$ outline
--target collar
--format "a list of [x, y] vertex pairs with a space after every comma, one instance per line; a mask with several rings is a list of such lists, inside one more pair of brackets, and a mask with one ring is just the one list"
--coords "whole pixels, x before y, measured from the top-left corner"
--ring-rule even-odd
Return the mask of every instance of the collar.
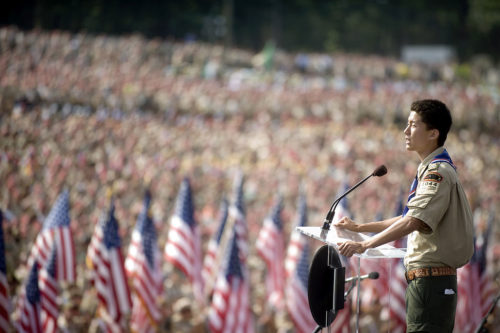
[[421, 178], [423, 174], [426, 170], [433, 159], [438, 155], [442, 153], [445, 149], [442, 145], [441, 147], [439, 147], [427, 156], [419, 165], [417, 171], [419, 180]]

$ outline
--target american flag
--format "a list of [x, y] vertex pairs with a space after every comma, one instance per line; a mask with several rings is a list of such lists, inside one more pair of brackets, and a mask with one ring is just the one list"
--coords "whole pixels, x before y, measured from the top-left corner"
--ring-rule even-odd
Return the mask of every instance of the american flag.
[[[382, 304], [389, 306], [385, 299], [389, 298], [389, 285], [390, 281], [387, 269], [387, 260], [383, 259], [367, 258], [362, 258], [352, 257], [349, 262], [351, 266], [352, 275], [357, 275], [358, 260], [360, 260], [360, 274], [363, 275], [373, 272], [378, 272], [380, 275], [379, 279], [373, 280], [368, 279], [361, 281], [361, 286], [360, 295], [362, 304], [368, 306], [366, 307], [375, 306]], [[356, 286], [352, 292], [353, 300], [356, 300], [357, 290]]]
[[[406, 328], [405, 292], [407, 284], [404, 274], [404, 266], [401, 259], [392, 259], [360, 258], [360, 275], [368, 274], [372, 272], [378, 272], [380, 277], [376, 280], [365, 280], [361, 282], [361, 303], [367, 306], [376, 306], [382, 304], [383, 310], [380, 315], [385, 320], [390, 320], [389, 325], [391, 332], [404, 332]], [[396, 203], [395, 212], [394, 216], [401, 216], [403, 209], [403, 192], [401, 192]], [[406, 247], [406, 237], [390, 244], [396, 247]], [[357, 270], [357, 259], [351, 264]], [[382, 220], [384, 216], [380, 215], [377, 219]]]
[[39, 286], [41, 297], [41, 318], [44, 332], [54, 333], [58, 331], [58, 326], [57, 322], [59, 315], [59, 309], [57, 301], [59, 290], [59, 286], [56, 278], [57, 258], [55, 249], [53, 249], [46, 267], [42, 268], [39, 274]]
[[115, 322], [113, 319], [107, 317], [103, 314], [97, 314], [101, 317], [97, 318], [96, 317], [97, 324], [100, 330], [99, 332], [112, 333], [118, 333], [127, 332], [120, 323]]
[[238, 173], [235, 178], [233, 188], [233, 202], [232, 202], [237, 211], [241, 213], [241, 215], [245, 216], [245, 212], [244, 193], [243, 189], [245, 180], [244, 176], [242, 173]]
[[19, 320], [17, 324], [17, 331], [23, 333], [42, 333], [43, 331], [41, 319], [41, 296], [38, 283], [38, 265], [36, 261], [33, 264], [29, 274], [24, 293], [21, 296], [21, 298], [18, 303], [18, 308]]
[[[381, 268], [383, 274], [380, 280], [382, 282], [381, 287], [382, 290], [386, 290], [385, 294], [388, 295], [382, 301], [385, 307], [388, 308], [390, 321], [391, 332], [406, 332], [406, 307], [405, 296], [407, 284], [405, 276], [405, 269], [402, 259], [383, 259], [385, 263], [385, 269]], [[395, 216], [401, 216], [404, 210], [404, 198], [403, 191], [401, 191], [395, 209]], [[402, 238], [402, 239], [395, 241], [393, 245], [397, 248], [406, 248], [407, 237]], [[387, 286], [384, 289], [383, 285]]]
[[398, 200], [397, 198], [396, 205], [394, 215], [394, 216], [398, 216], [402, 215], [405, 207], [404, 202], [404, 192], [401, 188], [399, 195]]
[[202, 255], [201, 240], [198, 228], [194, 216], [194, 208], [191, 187], [188, 179], [186, 177], [182, 182], [180, 190], [178, 194], [175, 211], [171, 219], [171, 224], [164, 252], [165, 259], [181, 270], [187, 276], [191, 283], [195, 297], [202, 303], [204, 298], [203, 291], [203, 282], [201, 274], [202, 268]]
[[230, 332], [249, 333], [254, 331], [253, 327], [250, 303], [250, 290], [248, 278], [244, 263], [240, 259], [238, 238], [234, 230], [222, 269], [218, 275], [213, 295], [212, 302], [209, 308], [208, 321], [211, 332], [215, 333]]
[[53, 247], [55, 247], [57, 256], [57, 281], [74, 282], [76, 277], [76, 261], [73, 238], [70, 227], [69, 204], [69, 194], [68, 190], [64, 190], [59, 196], [46, 219], [45, 219], [43, 227], [36, 239], [35, 244], [32, 249], [28, 262], [28, 266], [32, 265], [35, 260], [43, 267], [47, 264]]
[[124, 266], [124, 262], [121, 250], [121, 240], [119, 235], [118, 222], [115, 217], [114, 212], [115, 208], [113, 203], [111, 203], [110, 209], [102, 218], [95, 228], [87, 253], [87, 265], [92, 275], [92, 281], [97, 291], [98, 298], [102, 309], [99, 311], [105, 311], [110, 320], [118, 325], [122, 317], [130, 313], [132, 305], [130, 290], [128, 284]]
[[457, 279], [458, 285], [456, 314], [455, 319], [455, 330], [458, 332], [472, 332], [481, 320], [481, 306], [479, 282], [479, 277], [476, 263], [472, 261], [457, 271]]
[[9, 317], [11, 305], [9, 300], [9, 296], [7, 278], [7, 273], [5, 257], [5, 251], [3, 231], [3, 213], [0, 209], [0, 331], [6, 332], [9, 331], [10, 324], [9, 323], [10, 321]]
[[[350, 217], [351, 215], [349, 211], [347, 198], [345, 197], [341, 199], [337, 206], [335, 210], [335, 214], [332, 221], [333, 224], [337, 223], [341, 219], [345, 216]], [[339, 192], [339, 196], [346, 192], [349, 188], [349, 185], [346, 183], [344, 183], [343, 188], [343, 190]]]
[[256, 248], [258, 253], [266, 263], [267, 269], [266, 283], [268, 296], [268, 303], [276, 309], [281, 309], [283, 305], [283, 288], [285, 284], [285, 270], [284, 266], [285, 254], [285, 244], [284, 240], [282, 215], [283, 205], [281, 196], [275, 204], [269, 217], [265, 219], [256, 242]]
[[[302, 253], [304, 247], [307, 242], [305, 237], [299, 232], [293, 229], [291, 233], [290, 240], [287, 250], [287, 253], [285, 261], [285, 268], [287, 276], [288, 277], [295, 272], [296, 266], [298, 262], [301, 257]], [[307, 225], [307, 207], [305, 195], [301, 193], [298, 198], [297, 203], [298, 208], [297, 213], [296, 227], [299, 227]]]
[[[127, 258], [125, 262], [125, 269], [129, 278], [131, 279], [133, 288], [135, 292], [133, 299], [132, 306], [131, 327], [136, 331], [145, 332], [150, 331], [154, 331], [157, 327], [161, 318], [161, 311], [158, 298], [163, 293], [160, 255], [157, 246], [157, 236], [154, 224], [150, 214], [151, 195], [148, 190], [145, 195], [143, 209], [139, 216], [135, 229], [133, 230]], [[137, 316], [133, 313], [146, 313], [142, 316]]]
[[385, 273], [386, 275], [383, 279], [388, 285], [387, 297], [384, 298], [385, 306], [389, 308], [389, 313], [391, 332], [399, 333], [406, 332], [406, 310], [405, 295], [407, 284], [405, 276], [405, 269], [403, 263], [400, 259], [386, 259], [386, 266], [393, 265], [386, 268]]
[[[285, 264], [288, 279], [286, 289], [286, 306], [290, 317], [294, 323], [299, 333], [308, 333], [313, 331], [317, 325], [314, 320], [310, 311], [307, 286], [308, 288], [309, 262], [309, 246], [307, 242], [307, 238], [294, 229], [291, 234], [291, 239], [288, 248]], [[307, 208], [305, 196], [301, 194], [298, 200], [298, 216], [296, 226], [298, 227], [307, 225]]]
[[246, 262], [249, 253], [248, 242], [248, 229], [245, 215], [244, 192], [243, 194], [244, 181], [244, 177], [241, 173], [237, 175], [234, 183], [233, 194], [233, 199], [232, 203], [229, 208], [228, 217], [228, 225], [233, 225], [237, 236], [237, 243], [238, 243], [240, 259], [244, 262]]
[[475, 240], [475, 251], [473, 256], [469, 263], [457, 270], [458, 290], [457, 309], [456, 313], [455, 326], [458, 330], [463, 332], [475, 330], [482, 318], [487, 313], [498, 290], [488, 269], [487, 264], [487, 252], [493, 223], [492, 214], [488, 221], [487, 230]]
[[480, 297], [481, 311], [481, 316], [486, 315], [494, 299], [498, 292], [498, 287], [495, 283], [493, 277], [491, 273], [488, 269], [487, 262], [488, 258], [487, 257], [489, 241], [492, 236], [492, 231], [494, 215], [495, 214], [491, 213], [487, 223], [487, 227], [482, 236], [482, 243], [481, 247], [477, 251], [477, 262], [479, 278]]
[[207, 247], [207, 252], [205, 255], [202, 273], [203, 278], [205, 282], [205, 292], [209, 294], [213, 290], [208, 290], [212, 285], [211, 281], [215, 280], [216, 273], [219, 269], [220, 263], [219, 257], [219, 253], [221, 252], [219, 248], [228, 217], [228, 204], [227, 200], [223, 199], [220, 209], [219, 225], [213, 236], [210, 240]]
[[[135, 294], [132, 301], [133, 305], [131, 316], [130, 327], [130, 332], [145, 333], [156, 333], [161, 331], [157, 321], [155, 321], [151, 318], [149, 309], [144, 306], [142, 301], [137, 294]], [[123, 332], [123, 329], [118, 331], [115, 327], [109, 325], [109, 323], [103, 322], [106, 324], [107, 332]]]
[[309, 270], [309, 246], [306, 242], [303, 247], [295, 270], [290, 277], [287, 283], [286, 296], [286, 304], [288, 312], [297, 329], [298, 332], [306, 332], [308, 333], [313, 331], [317, 325], [312, 317], [310, 310], [307, 291]]

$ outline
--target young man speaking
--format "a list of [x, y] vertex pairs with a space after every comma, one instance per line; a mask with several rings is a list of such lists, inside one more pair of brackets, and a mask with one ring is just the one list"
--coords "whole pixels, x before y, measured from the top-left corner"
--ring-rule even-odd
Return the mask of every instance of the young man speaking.
[[334, 226], [357, 232], [374, 232], [378, 234], [365, 241], [339, 243], [338, 249], [341, 254], [349, 257], [353, 255], [409, 235], [406, 255], [404, 260], [408, 285], [406, 292], [406, 310], [407, 332], [453, 332], [457, 298], [457, 280], [456, 269], [466, 264], [473, 254], [473, 238], [474, 234], [471, 210], [465, 194], [457, 175], [457, 170], [444, 146], [452, 121], [451, 114], [445, 104], [437, 100], [420, 100], [412, 103], [405, 134], [406, 150], [416, 152], [421, 161], [411, 187], [407, 204], [402, 215], [382, 221], [359, 224], [345, 217]]

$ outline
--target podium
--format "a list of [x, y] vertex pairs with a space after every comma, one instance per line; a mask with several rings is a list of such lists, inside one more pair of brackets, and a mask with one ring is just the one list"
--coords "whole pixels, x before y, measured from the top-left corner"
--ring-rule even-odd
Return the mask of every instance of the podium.
[[[343, 308], [344, 296], [345, 268], [341, 266], [338, 251], [338, 247], [337, 243], [342, 243], [348, 241], [363, 241], [371, 237], [362, 233], [358, 233], [332, 226], [330, 230], [324, 230], [320, 227], [296, 227], [297, 231], [307, 236], [320, 241], [325, 244], [316, 253], [310, 268], [309, 279], [308, 293], [311, 312], [319, 328], [329, 327], [335, 318], [337, 310]], [[403, 248], [398, 248], [388, 245], [383, 245], [376, 248], [366, 250], [363, 254], [356, 254], [353, 256], [357, 258], [357, 276], [354, 280], [357, 286], [356, 305], [356, 332], [359, 332], [360, 298], [361, 287], [360, 270], [361, 258], [376, 259], [386, 259], [403, 258], [407, 250]]]

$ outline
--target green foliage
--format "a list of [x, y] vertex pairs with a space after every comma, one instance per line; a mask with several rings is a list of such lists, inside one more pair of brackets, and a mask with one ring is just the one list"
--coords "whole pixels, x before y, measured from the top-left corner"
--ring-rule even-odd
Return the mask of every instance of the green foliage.
[[277, 47], [291, 51], [339, 51], [362, 52], [398, 56], [402, 46], [410, 44], [445, 44], [455, 46], [462, 61], [478, 52], [490, 54], [496, 59], [500, 59], [500, 44], [497, 39], [500, 34], [500, 2], [496, 0], [380, 0], [221, 0], [213, 1], [191, 0], [176, 1], [172, 0], [50, 0], [26, 1], [7, 1], [0, 13], [0, 25], [13, 24], [25, 29], [35, 28], [68, 30], [73, 32], [84, 31], [92, 33], [119, 34], [140, 33], [146, 36], [181, 39], [189, 35], [211, 42], [231, 41], [236, 46], [260, 51], [267, 40], [274, 40]]
[[470, 16], [470, 24], [474, 27], [479, 31], [483, 33], [488, 33], [494, 29], [500, 27], [500, 2], [495, 0], [475, 0], [471, 1]]
[[461, 64], [457, 66], [456, 65], [455, 71], [457, 78], [467, 82], [470, 80], [471, 76], [471, 69], [469, 65], [465, 64]]

